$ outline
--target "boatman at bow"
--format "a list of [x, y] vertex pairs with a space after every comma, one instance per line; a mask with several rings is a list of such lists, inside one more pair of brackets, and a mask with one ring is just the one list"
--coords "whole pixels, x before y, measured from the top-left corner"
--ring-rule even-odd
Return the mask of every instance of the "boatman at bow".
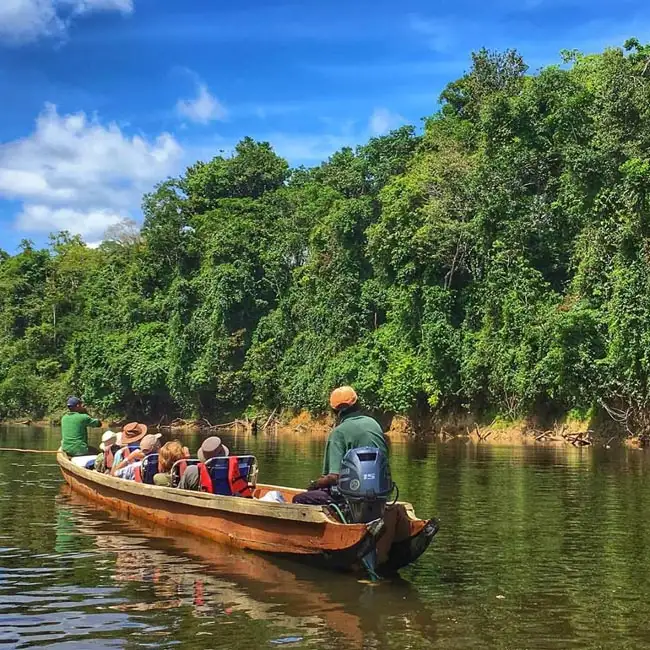
[[294, 497], [293, 503], [316, 505], [326, 505], [333, 501], [330, 490], [338, 483], [341, 462], [344, 456], [349, 450], [364, 447], [375, 447], [383, 451], [387, 456], [388, 452], [382, 428], [376, 420], [360, 413], [357, 394], [353, 388], [348, 386], [343, 386], [334, 390], [330, 397], [330, 405], [336, 414], [337, 426], [331, 431], [326, 444], [323, 466], [323, 476], [311, 483], [307, 491]]
[[102, 422], [89, 416], [85, 407], [80, 399], [76, 397], [70, 397], [67, 401], [68, 412], [61, 419], [62, 439], [61, 449], [70, 457], [83, 456], [90, 454], [97, 454], [97, 450], [88, 449], [88, 428], [100, 427]]

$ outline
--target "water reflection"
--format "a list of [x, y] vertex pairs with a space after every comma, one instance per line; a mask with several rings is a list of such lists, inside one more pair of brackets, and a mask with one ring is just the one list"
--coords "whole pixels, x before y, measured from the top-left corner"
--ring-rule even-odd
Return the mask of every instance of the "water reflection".
[[[146, 611], [149, 624], [159, 617], [161, 610], [187, 610], [195, 621], [192, 625], [185, 619], [186, 638], [193, 638], [193, 647], [202, 647], [194, 636], [211, 637], [225, 620], [230, 624], [239, 622], [249, 629], [255, 624], [268, 642], [289, 637], [302, 642], [326, 641], [335, 637], [339, 647], [362, 648], [372, 641], [415, 627], [425, 628], [430, 622], [422, 616], [423, 606], [410, 583], [399, 580], [376, 587], [298, 565], [222, 546], [144, 522], [135, 522], [95, 512], [90, 520], [91, 504], [84, 498], [69, 491], [66, 486], [57, 501], [58, 519], [63, 525], [57, 531], [67, 545], [72, 538], [70, 528], [72, 521], [77, 533], [93, 541], [97, 552], [104, 558], [110, 555], [114, 581], [128, 591], [144, 592], [146, 597], [110, 605], [109, 609], [132, 614]], [[388, 617], [371, 615], [380, 612], [391, 612]], [[160, 621], [164, 628], [169, 622]]]
[[[650, 574], [644, 569], [650, 560], [650, 454], [620, 449], [577, 449], [393, 442], [391, 467], [403, 497], [413, 502], [420, 516], [440, 516], [442, 527], [431, 548], [417, 564], [402, 572], [403, 579], [373, 588], [345, 576], [318, 571], [291, 562], [233, 550], [146, 524], [116, 517], [64, 489], [54, 458], [0, 453], [0, 643], [6, 647], [64, 647], [91, 648], [126, 647], [253, 648], [282, 646], [308, 648], [485, 648], [650, 647], [646, 610], [650, 595]], [[240, 436], [226, 440], [231, 448], [257, 454], [263, 477], [271, 482], [303, 485], [318, 472], [323, 440], [300, 436], [252, 439]], [[44, 433], [34, 430], [0, 431], [2, 446], [57, 448], [58, 432]]]

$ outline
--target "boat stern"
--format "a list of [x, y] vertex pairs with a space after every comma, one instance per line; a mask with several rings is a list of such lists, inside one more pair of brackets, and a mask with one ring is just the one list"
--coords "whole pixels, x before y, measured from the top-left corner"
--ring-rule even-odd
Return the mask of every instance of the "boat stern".
[[383, 519], [377, 519], [365, 524], [366, 531], [359, 541], [349, 547], [332, 551], [323, 551], [321, 554], [321, 559], [327, 567], [335, 569], [349, 569], [358, 566], [363, 558], [375, 550], [377, 541], [382, 537], [386, 530], [386, 525]]

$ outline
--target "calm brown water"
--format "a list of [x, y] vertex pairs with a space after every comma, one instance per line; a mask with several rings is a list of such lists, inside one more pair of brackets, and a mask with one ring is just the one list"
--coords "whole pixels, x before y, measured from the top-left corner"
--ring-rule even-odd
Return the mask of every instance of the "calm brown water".
[[[0, 648], [225, 648], [248, 650], [259, 648], [491, 648], [650, 648], [648, 609], [650, 601], [650, 457], [643, 452], [619, 450], [571, 450], [407, 443], [392, 445], [392, 468], [403, 498], [413, 501], [420, 516], [438, 515], [443, 527], [429, 551], [416, 565], [403, 571], [401, 579], [370, 586], [345, 575], [332, 574], [255, 554], [229, 551], [216, 545], [112, 516], [65, 489], [53, 456], [0, 453]], [[324, 441], [288, 437], [278, 438], [228, 438], [232, 450], [256, 453], [263, 481], [301, 485], [317, 475]], [[0, 428], [0, 446], [54, 449], [59, 444], [58, 431]], [[194, 449], [199, 440], [188, 439]]]

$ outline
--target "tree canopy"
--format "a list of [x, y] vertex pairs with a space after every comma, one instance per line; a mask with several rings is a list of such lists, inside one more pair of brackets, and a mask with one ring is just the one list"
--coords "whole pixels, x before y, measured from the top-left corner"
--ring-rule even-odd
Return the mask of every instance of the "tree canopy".
[[91, 250], [78, 238], [60, 232], [40, 251], [26, 240], [17, 255], [0, 254], [0, 418], [56, 412], [69, 392], [81, 393], [87, 402], [106, 414], [205, 416], [254, 408], [324, 409], [328, 392], [339, 383], [352, 383], [368, 407], [412, 416], [449, 410], [518, 417], [544, 409], [559, 413], [604, 407], [614, 413], [643, 413], [650, 394], [650, 48], [631, 38], [624, 46], [591, 56], [566, 51], [563, 62], [531, 74], [518, 52], [475, 52], [469, 72], [442, 91], [440, 110], [425, 121], [423, 132], [405, 126], [355, 149], [344, 148], [317, 167], [293, 169], [266, 144], [243, 139], [232, 155], [194, 164], [181, 177], [164, 181], [143, 200], [144, 222], [139, 234], [131, 222], [112, 229], [99, 249]]

